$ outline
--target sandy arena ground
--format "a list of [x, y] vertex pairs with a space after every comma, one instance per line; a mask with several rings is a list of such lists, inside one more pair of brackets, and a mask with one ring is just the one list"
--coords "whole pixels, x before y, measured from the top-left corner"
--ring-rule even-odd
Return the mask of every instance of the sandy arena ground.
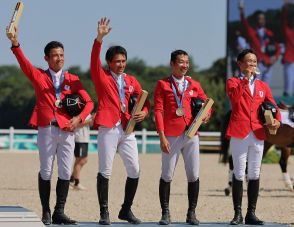
[[[39, 162], [37, 153], [9, 153], [4, 151], [0, 153], [0, 164], [1, 168], [0, 177], [0, 205], [18, 205], [29, 209], [41, 216], [41, 207], [38, 194], [37, 185], [37, 181]], [[201, 222], [229, 222], [233, 216], [233, 209], [231, 197], [225, 196], [223, 191], [227, 184], [227, 178], [228, 166], [218, 163], [219, 156], [216, 154], [201, 154], [200, 181], [200, 194], [197, 209], [197, 216]], [[264, 164], [262, 168], [260, 196], [258, 202], [257, 213], [259, 217], [267, 222], [272, 222], [294, 224], [294, 193], [287, 190], [283, 184], [280, 168], [277, 164]], [[133, 207], [133, 213], [146, 222], [156, 222], [160, 219], [161, 213], [158, 195], [158, 188], [160, 173], [161, 156], [158, 154], [148, 154], [144, 155], [140, 155], [141, 175], [138, 191], [136, 195]], [[96, 191], [96, 179], [98, 164], [98, 159], [97, 154], [89, 154], [89, 161], [82, 172], [81, 183], [88, 188], [86, 191], [80, 191], [70, 190], [66, 206], [66, 212], [70, 217], [79, 221], [94, 222], [98, 220], [99, 214], [99, 209]], [[187, 186], [182, 158], [180, 158], [171, 187], [170, 209], [172, 217], [172, 221], [180, 222], [184, 222], [187, 208]], [[123, 200], [126, 174], [120, 157], [117, 155], [113, 167], [113, 171], [110, 183], [109, 201], [110, 217], [112, 222], [119, 221], [117, 215]], [[56, 173], [56, 162], [52, 184], [51, 205], [52, 211], [55, 204], [55, 188], [57, 176]], [[293, 155], [290, 159], [288, 170], [294, 177], [294, 158]], [[243, 213], [245, 216], [247, 201], [246, 190], [243, 199]]]

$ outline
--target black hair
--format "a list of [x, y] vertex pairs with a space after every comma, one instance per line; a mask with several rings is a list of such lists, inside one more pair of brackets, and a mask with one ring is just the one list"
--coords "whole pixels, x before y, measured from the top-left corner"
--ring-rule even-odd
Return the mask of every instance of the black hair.
[[258, 16], [261, 15], [265, 15], [265, 12], [261, 10], [258, 10], [254, 12], [254, 19], [257, 20]]
[[50, 42], [45, 46], [44, 51], [45, 55], [48, 56], [49, 56], [51, 49], [60, 48], [62, 48], [64, 51], [64, 47], [63, 44], [57, 41], [52, 41]]
[[113, 46], [109, 48], [106, 53], [105, 58], [107, 62], [111, 62], [115, 55], [117, 54], [121, 54], [125, 56], [127, 60], [127, 52], [125, 48], [121, 46]]
[[237, 59], [237, 61], [242, 61], [246, 55], [250, 53], [256, 55], [256, 53], [251, 49], [244, 49], [238, 54]]
[[186, 51], [182, 50], [176, 50], [172, 52], [171, 55], [170, 61], [172, 62], [176, 62], [178, 54], [179, 55], [187, 55], [188, 57], [188, 53]]

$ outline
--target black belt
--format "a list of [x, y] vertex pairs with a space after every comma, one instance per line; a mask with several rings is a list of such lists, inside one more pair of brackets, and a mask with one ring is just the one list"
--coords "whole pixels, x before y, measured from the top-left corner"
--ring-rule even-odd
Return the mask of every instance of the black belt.
[[58, 123], [56, 122], [58, 121], [51, 121], [50, 124], [52, 126], [59, 127]]

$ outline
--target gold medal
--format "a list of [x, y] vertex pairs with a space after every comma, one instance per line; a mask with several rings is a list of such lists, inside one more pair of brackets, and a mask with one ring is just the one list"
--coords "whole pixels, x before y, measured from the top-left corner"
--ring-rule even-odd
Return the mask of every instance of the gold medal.
[[61, 108], [62, 107], [61, 104], [61, 100], [57, 100], [55, 101], [55, 105], [57, 108]]
[[176, 115], [179, 116], [184, 116], [185, 110], [184, 112], [184, 108], [180, 107], [176, 109]]
[[123, 102], [121, 105], [121, 112], [124, 113], [126, 112], [126, 106]]

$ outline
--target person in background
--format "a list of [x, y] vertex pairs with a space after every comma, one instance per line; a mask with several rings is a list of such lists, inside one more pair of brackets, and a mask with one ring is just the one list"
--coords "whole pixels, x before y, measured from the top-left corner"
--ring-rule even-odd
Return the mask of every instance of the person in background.
[[74, 131], [75, 135], [75, 148], [74, 153], [75, 157], [75, 161], [72, 174], [71, 176], [70, 183], [71, 188], [77, 190], [83, 190], [87, 189], [80, 183], [80, 176], [81, 170], [88, 160], [88, 150], [90, 138], [90, 128], [93, 124], [93, 120], [95, 116], [95, 114], [93, 115], [88, 115], [84, 122], [80, 124], [78, 128]]
[[282, 9], [282, 21], [281, 19], [282, 25], [282, 29], [284, 37], [285, 45], [285, 53], [284, 53], [282, 61], [284, 66], [284, 91], [283, 95], [286, 96], [290, 96], [294, 95], [293, 91], [294, 87], [294, 17], [293, 13], [289, 15], [289, 11], [290, 1], [286, 0], [284, 5]]
[[243, 35], [242, 35], [240, 30], [238, 29], [236, 29], [234, 33], [234, 39], [231, 48], [231, 65], [232, 75], [236, 75], [239, 74], [239, 68], [237, 64], [237, 55], [244, 49], [249, 48], [249, 43], [248, 45], [247, 41]]
[[270, 29], [266, 28], [266, 20], [264, 12], [260, 11], [256, 11], [254, 15], [255, 19], [255, 27], [251, 26], [245, 16], [244, 7], [244, 1], [240, 1], [239, 7], [240, 13], [241, 22], [245, 30], [246, 38], [248, 41], [251, 49], [255, 52], [258, 59], [259, 59], [258, 68], [260, 71], [260, 76], [261, 80], [265, 82], [269, 85], [271, 81], [272, 73], [272, 67], [279, 58], [280, 54], [280, 49], [279, 45], [276, 41], [274, 34]]

